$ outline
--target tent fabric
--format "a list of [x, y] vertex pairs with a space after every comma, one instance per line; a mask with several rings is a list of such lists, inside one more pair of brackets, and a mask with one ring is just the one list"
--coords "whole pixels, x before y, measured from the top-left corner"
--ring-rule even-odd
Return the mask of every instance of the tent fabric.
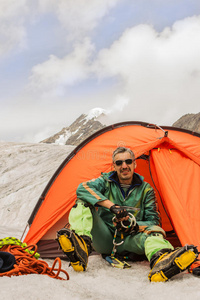
[[[111, 157], [114, 150], [119, 146], [123, 146], [131, 148], [134, 152], [138, 162], [136, 172], [144, 176], [147, 181], [155, 188], [157, 194], [159, 209], [161, 214], [163, 227], [167, 232], [174, 229], [182, 245], [188, 243], [198, 245], [200, 244], [200, 218], [198, 218], [200, 211], [200, 145], [200, 135], [187, 131], [176, 129], [178, 128], [150, 126], [146, 123], [130, 123], [120, 123], [109, 126], [101, 130], [77, 147], [66, 159], [51, 179], [41, 196], [29, 221], [29, 227], [24, 241], [28, 244], [36, 244], [41, 240], [50, 239], [51, 233], [55, 239], [56, 234], [55, 230], [60, 228], [66, 224], [69, 212], [76, 199], [76, 189], [80, 183], [97, 177], [103, 172], [107, 172], [112, 170], [112, 166]], [[144, 161], [141, 156], [145, 154], [148, 159]]]
[[200, 177], [199, 166], [183, 154], [176, 150], [172, 150], [169, 155], [169, 149], [165, 148], [161, 148], [159, 152], [154, 150], [153, 153], [153, 158], [155, 165], [156, 172], [160, 175], [158, 179], [162, 198], [170, 216], [173, 227], [179, 237], [182, 245], [195, 243], [194, 241], [198, 242], [200, 237], [198, 232], [200, 227], [200, 220], [199, 216], [200, 208], [200, 203], [199, 199], [200, 191]]

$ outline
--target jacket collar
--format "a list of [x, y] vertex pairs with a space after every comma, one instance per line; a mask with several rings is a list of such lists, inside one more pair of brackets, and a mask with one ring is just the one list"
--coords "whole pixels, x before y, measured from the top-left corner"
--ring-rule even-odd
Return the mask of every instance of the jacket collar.
[[[137, 186], [141, 185], [143, 181], [141, 176], [139, 174], [135, 173], [134, 172], [132, 181], [131, 186], [131, 188], [135, 186]], [[110, 180], [118, 184], [119, 186], [120, 184], [117, 173], [116, 171], [113, 171], [109, 177], [109, 181]]]

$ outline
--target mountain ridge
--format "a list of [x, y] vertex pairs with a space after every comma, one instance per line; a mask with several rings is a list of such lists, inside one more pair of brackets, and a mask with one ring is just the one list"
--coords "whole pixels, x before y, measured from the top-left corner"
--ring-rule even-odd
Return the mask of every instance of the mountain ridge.
[[106, 115], [106, 111], [100, 108], [96, 108], [91, 110], [90, 110], [88, 114], [81, 114], [70, 126], [66, 127], [65, 127], [60, 131], [52, 136], [40, 142], [43, 143], [50, 143], [62, 145], [73, 145], [77, 146], [78, 145], [84, 140], [91, 135], [97, 131], [107, 126], [101, 123], [100, 120], [104, 119], [105, 115]]
[[192, 113], [190, 113], [186, 114], [181, 117], [175, 122], [174, 122], [172, 126], [174, 127], [186, 129], [195, 132], [200, 133], [200, 112], [196, 114]]
[[[78, 145], [87, 138], [93, 134], [97, 131], [106, 127], [107, 116], [108, 112], [101, 108], [95, 108], [90, 110], [88, 114], [82, 114], [69, 126], [64, 128], [60, 131], [44, 140], [40, 142], [42, 143], [62, 145], [71, 145], [76, 146]], [[200, 133], [200, 113], [195, 114], [191, 113], [181, 116], [177, 121], [173, 123], [172, 127], [180, 128], [189, 130], [195, 132]]]

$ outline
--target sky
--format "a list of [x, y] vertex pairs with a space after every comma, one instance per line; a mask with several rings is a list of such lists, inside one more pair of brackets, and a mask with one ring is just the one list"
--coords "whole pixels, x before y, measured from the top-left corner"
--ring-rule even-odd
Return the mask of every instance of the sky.
[[87, 114], [92, 109], [98, 107], [106, 110], [109, 124], [123, 121], [139, 121], [152, 123], [162, 126], [170, 126], [182, 116], [188, 113], [200, 113], [200, 0], [194, 0], [78, 0], [0, 0], [0, 141], [23, 142], [38, 142], [68, 126], [83, 113]]

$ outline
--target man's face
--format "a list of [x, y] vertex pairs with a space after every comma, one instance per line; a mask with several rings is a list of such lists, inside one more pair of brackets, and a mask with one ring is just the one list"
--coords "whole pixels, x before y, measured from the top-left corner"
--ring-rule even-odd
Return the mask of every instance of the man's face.
[[[129, 152], [123, 152], [125, 153], [120, 153], [116, 154], [114, 160], [113, 164], [114, 168], [117, 173], [120, 183], [129, 184], [131, 184], [133, 175], [134, 174], [134, 170], [136, 166], [136, 164], [133, 158]], [[116, 161], [121, 161], [119, 160], [123, 161], [122, 164], [118, 165], [117, 166]], [[131, 158], [132, 162], [131, 164], [126, 163], [125, 160], [129, 160], [130, 160]], [[128, 162], [130, 161], [126, 161]]]

